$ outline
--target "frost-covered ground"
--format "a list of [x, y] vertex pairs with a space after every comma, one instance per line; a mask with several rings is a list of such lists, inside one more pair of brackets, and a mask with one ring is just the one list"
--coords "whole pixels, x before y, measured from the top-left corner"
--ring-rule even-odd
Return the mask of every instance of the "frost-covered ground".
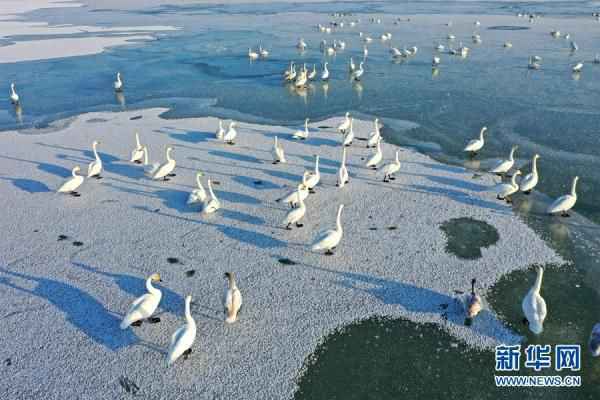
[[[125, 377], [136, 384], [144, 398], [290, 398], [304, 361], [324, 335], [351, 321], [373, 315], [404, 316], [416, 321], [431, 321], [478, 348], [519, 340], [486, 308], [469, 328], [454, 301], [454, 289], [467, 289], [473, 276], [485, 290], [503, 274], [537, 263], [563, 262], [542, 240], [488, 190], [495, 180], [490, 176], [477, 177], [461, 168], [443, 165], [419, 153], [384, 144], [385, 161], [390, 161], [398, 148], [403, 168], [394, 182], [385, 184], [363, 164], [370, 153], [358, 139], [348, 151], [349, 185], [342, 189], [334, 186], [341, 153], [341, 136], [332, 130], [339, 118], [311, 123], [311, 137], [305, 143], [291, 139], [291, 128], [241, 123], [235, 147], [214, 140], [215, 118], [166, 120], [159, 117], [165, 108], [137, 111], [85, 114], [55, 125], [51, 131], [7, 132], [0, 135], [0, 190], [4, 211], [0, 224], [4, 237], [0, 244], [1, 369], [0, 397], [8, 399], [119, 398], [125, 392], [118, 379]], [[497, 229], [501, 239], [474, 261], [462, 260], [445, 252], [446, 239], [439, 227], [442, 222], [461, 216], [486, 221]], [[322, 182], [308, 199], [304, 228], [287, 231], [280, 226], [288, 206], [274, 201], [297, 185], [304, 170], [313, 168], [313, 154], [321, 157]], [[163, 296], [160, 312], [161, 322], [123, 331], [117, 326], [132, 300], [144, 292], [144, 279], [153, 272], [161, 272]], [[167, 369], [164, 354], [171, 334], [183, 321], [183, 297], [189, 293], [194, 297], [193, 315], [199, 327], [192, 358]], [[141, 168], [126, 161], [134, 144], [133, 131], [140, 131], [142, 142], [149, 146], [151, 161], [163, 161], [165, 145], [173, 145], [177, 176], [168, 182], [154, 182], [144, 176]], [[85, 168], [92, 161], [91, 142], [97, 139], [106, 170], [103, 179], [85, 181], [79, 198], [54, 193], [75, 165]], [[198, 170], [221, 184], [215, 187], [223, 209], [207, 218], [185, 204]], [[239, 322], [227, 327], [223, 322], [221, 295], [225, 286], [224, 271], [235, 271], [245, 300]], [[334, 257], [311, 253], [309, 244], [319, 231], [334, 227], [336, 209], [341, 202], [346, 205], [343, 215], [344, 237]], [[288, 156], [288, 164], [272, 165], [270, 152], [274, 135], [278, 135]], [[356, 123], [358, 137], [365, 137], [371, 131], [372, 121]], [[296, 265], [279, 263], [281, 258], [291, 259]]]

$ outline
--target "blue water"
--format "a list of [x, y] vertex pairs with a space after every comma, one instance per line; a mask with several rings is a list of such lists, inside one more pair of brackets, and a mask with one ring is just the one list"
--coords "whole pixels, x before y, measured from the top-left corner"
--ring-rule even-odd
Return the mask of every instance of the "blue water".
[[[569, 315], [557, 320], [571, 325], [575, 337], [558, 328], [547, 340], [553, 343], [569, 339], [585, 344], [587, 333], [598, 317], [598, 312], [572, 313], [564, 303], [565, 297], [589, 308], [597, 307], [599, 300], [600, 267], [598, 263], [600, 207], [597, 201], [600, 187], [599, 128], [600, 67], [589, 63], [600, 49], [600, 25], [590, 17], [599, 5], [594, 1], [572, 2], [379, 1], [360, 3], [225, 5], [168, 5], [142, 10], [91, 9], [42, 10], [29, 14], [29, 18], [58, 24], [71, 23], [108, 26], [171, 25], [182, 27], [179, 31], [158, 33], [157, 40], [115, 48], [98, 55], [0, 65], [0, 75], [5, 83], [16, 81], [22, 101], [22, 113], [19, 119], [9, 102], [0, 102], [0, 130], [48, 126], [51, 122], [87, 111], [133, 109], [154, 106], [170, 107], [164, 118], [213, 115], [257, 122], [299, 126], [306, 117], [316, 120], [350, 110], [359, 116], [382, 118], [386, 140], [414, 147], [444, 162], [485, 170], [497, 159], [506, 157], [511, 145], [519, 143], [518, 162], [528, 171], [528, 161], [535, 152], [541, 153], [539, 192], [534, 196], [516, 199], [515, 209], [523, 219], [575, 266], [551, 281], [554, 289], [545, 296], [550, 305]], [[417, 56], [401, 64], [392, 63], [386, 47], [376, 38], [369, 48], [365, 77], [359, 86], [348, 81], [347, 65], [350, 55], [358, 62], [362, 57], [359, 29], [377, 37], [386, 30], [393, 34], [392, 44], [399, 47], [416, 45], [420, 49]], [[327, 61], [333, 77], [327, 86], [318, 81], [300, 93], [282, 83], [282, 73], [291, 60], [318, 66]], [[573, 175], [581, 176], [577, 211], [592, 222], [578, 218], [566, 221], [544, 216], [542, 210], [550, 198], [566, 193]], [[446, 43], [446, 35], [451, 32], [473, 50], [466, 60], [443, 54], [438, 76], [433, 74], [430, 65], [434, 42]], [[497, 310], [517, 330], [513, 299], [522, 297], [524, 288], [515, 283], [489, 295]], [[327, 24], [333, 11], [353, 13], [363, 21], [359, 27], [325, 35], [314, 29], [317, 23]], [[461, 152], [466, 141], [476, 135], [484, 124], [490, 131], [484, 152], [475, 160], [470, 160]], [[331, 377], [336, 364], [317, 366], [303, 390], [310, 394]], [[318, 50], [319, 40], [345, 39], [348, 48], [336, 56], [324, 58]], [[556, 28], [570, 32], [581, 48], [576, 54], [570, 54], [568, 41], [551, 39], [549, 31]], [[441, 343], [451, 340], [434, 334], [413, 357], [425, 354], [425, 361], [434, 362], [430, 353]], [[272, 51], [268, 59], [249, 63], [246, 55], [248, 47], [260, 44]], [[478, 29], [484, 41], [479, 46], [470, 42], [474, 19], [501, 15]], [[377, 377], [380, 364], [357, 352], [353, 361]], [[122, 72], [126, 87], [123, 97], [116, 97], [111, 87], [116, 70]], [[537, 54], [545, 58], [540, 72], [526, 69], [528, 55]], [[538, 12], [546, 16], [531, 24], [525, 19], [513, 17], [516, 12]], [[350, 350], [365, 346], [359, 341], [344, 335], [334, 337]], [[588, 61], [581, 76], [572, 76], [570, 66], [580, 60]], [[366, 381], [352, 392], [357, 398], [366, 398], [371, 388]], [[361, 335], [377, 334], [378, 323], [356, 327]], [[311, 47], [301, 55], [294, 47], [298, 37], [304, 37]], [[385, 19], [385, 26], [368, 23], [371, 12]], [[412, 21], [392, 25], [393, 18], [413, 14]], [[489, 353], [474, 356], [463, 348], [456, 357], [491, 357]], [[323, 363], [346, 359], [335, 355], [325, 356], [319, 351]], [[378, 398], [397, 398], [403, 391], [382, 392]], [[491, 376], [489, 371], [472, 371], [483, 382]], [[474, 397], [486, 390], [487, 384], [475, 385]], [[402, 323], [399, 332], [409, 333], [414, 327]], [[507, 39], [514, 43], [513, 49], [501, 48]], [[316, 13], [305, 22], [298, 22], [310, 12]], [[520, 273], [506, 280], [519, 283]], [[240, 20], [233, 24], [226, 22], [233, 15]], [[453, 28], [443, 25], [453, 19]], [[384, 323], [382, 329], [397, 329]], [[585, 290], [575, 289], [575, 281]], [[594, 375], [587, 371], [586, 380]]]

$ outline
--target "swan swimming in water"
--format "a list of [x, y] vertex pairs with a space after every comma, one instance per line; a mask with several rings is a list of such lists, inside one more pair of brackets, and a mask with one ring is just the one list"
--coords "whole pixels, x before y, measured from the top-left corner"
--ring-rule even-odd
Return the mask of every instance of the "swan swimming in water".
[[576, 73], [580, 73], [583, 67], [583, 62], [579, 62], [574, 66], [572, 68], [572, 72]]
[[342, 146], [347, 147], [351, 145], [354, 139], [353, 122], [353, 118], [350, 118], [350, 126], [346, 133], [345, 134], [343, 141]]
[[349, 73], [351, 74], [356, 70], [356, 66], [354, 62], [352, 57], [351, 56], [349, 63]]
[[228, 144], [233, 145], [235, 144], [235, 139], [237, 136], [237, 132], [235, 128], [237, 122], [233, 121], [229, 123], [229, 127], [227, 131], [223, 137], [224, 142]]
[[291, 225], [294, 224], [300, 229], [303, 225], [298, 222], [304, 217], [306, 211], [306, 207], [302, 197], [301, 190], [302, 192], [302, 187], [299, 186], [297, 190], [298, 207], [291, 209], [287, 214], [283, 221], [283, 224], [287, 230], [292, 230]]
[[383, 155], [381, 147], [381, 137], [377, 142], [376, 148], [376, 152], [369, 158], [366, 164], [367, 169], [368, 168], [377, 169], [377, 165], [382, 161]]
[[156, 180], [163, 179], [164, 181], [168, 181], [170, 177], [176, 176], [173, 172], [176, 166], [176, 161], [171, 157], [171, 153], [173, 149], [171, 146], [168, 146], [166, 150], [166, 161], [155, 169], [153, 168], [150, 169], [150, 175], [152, 179]]
[[359, 67], [356, 71], [353, 72], [352, 77], [355, 81], [360, 81], [360, 80], [364, 73], [363, 64], [363, 62], [360, 62]]
[[533, 56], [529, 58], [528, 67], [528, 69], [537, 70], [538, 70], [541, 68], [541, 64], [539, 61], [541, 60], [536, 60], [535, 57], [537, 56]]
[[196, 179], [197, 187], [189, 195], [187, 200], [187, 204], [190, 205], [199, 203], [203, 203], [207, 198], [207, 194], [203, 186], [200, 178], [204, 175], [199, 170], [196, 174]]
[[263, 46], [259, 46], [259, 53], [261, 58], [267, 58], [269, 54], [269, 51], [263, 48], [261, 47]]
[[329, 230], [323, 232], [318, 235], [312, 246], [312, 251], [316, 251], [325, 250], [325, 255], [333, 255], [333, 250], [335, 250], [342, 238], [343, 234], [343, 230], [341, 222], [341, 217], [344, 206], [343, 204], [340, 204], [338, 209], [336, 221], [336, 228]]
[[345, 186], [349, 181], [349, 176], [348, 171], [346, 165], [346, 148], [344, 147], [342, 151], [342, 161], [340, 167], [338, 171], [338, 175], [337, 182], [336, 186], [341, 188]]
[[525, 321], [528, 325], [530, 330], [535, 334], [540, 334], [543, 330], [543, 324], [547, 314], [547, 309], [546, 302], [540, 294], [544, 269], [540, 265], [537, 268], [537, 274], [535, 282], [525, 297], [522, 302], [522, 307], [525, 317]]
[[300, 51], [304, 51], [306, 49], [307, 45], [303, 38], [300, 38], [296, 46]]
[[120, 72], [117, 72], [116, 79], [116, 80], [113, 85], [116, 92], [122, 92], [123, 90], [123, 81], [122, 81]]
[[81, 175], [77, 175], [81, 168], [79, 166], [75, 166], [72, 170], [72, 177], [65, 182], [61, 186], [58, 190], [59, 193], [68, 193], [76, 197], [81, 195], [76, 191], [83, 182], [85, 178]]
[[193, 349], [191, 349], [196, 337], [196, 323], [192, 317], [190, 308], [192, 297], [188, 295], [185, 299], [185, 315], [186, 323], [181, 327], [172, 335], [168, 351], [167, 360], [167, 365], [170, 366], [182, 355], [186, 361]]
[[508, 160], [503, 160], [497, 163], [497, 165], [489, 172], [499, 175], [503, 175], [507, 173], [514, 165], [515, 160], [514, 159], [514, 154], [518, 147], [517, 145], [514, 145], [511, 149]]
[[472, 154], [470, 155], [476, 155], [478, 151], [482, 149], [484, 145], [484, 135], [487, 131], [487, 127], [484, 126], [481, 130], [479, 136], [479, 138], [475, 139], [472, 140], [468, 142], [464, 149], [465, 152], [468, 152]]
[[272, 151], [273, 157], [273, 164], [284, 163], [286, 163], [286, 160], [284, 151], [283, 146], [279, 143], [278, 138], [276, 135], [274, 138], [274, 143]]
[[327, 67], [328, 65], [327, 61], [326, 63], [325, 61], [324, 66], [321, 76], [321, 80], [325, 81], [329, 80], [330, 74], [330, 73]]
[[432, 66], [435, 67], [439, 65], [440, 65], [441, 61], [441, 58], [438, 56], [434, 56], [432, 60]]
[[140, 326], [144, 320], [153, 323], [161, 322], [159, 317], [151, 318], [152, 315], [156, 310], [162, 298], [162, 292], [151, 284], [154, 282], [162, 282], [160, 275], [161, 274], [155, 273], [146, 279], [146, 285], [147, 293], [136, 299], [132, 304], [129, 310], [124, 317], [120, 325], [120, 329], [126, 329], [130, 326]]
[[346, 112], [344, 121], [338, 125], [337, 130], [343, 133], [350, 128], [350, 113], [348, 112]]
[[205, 199], [202, 212], [205, 214], [210, 214], [215, 212], [220, 209], [221, 205], [221, 204], [219, 200], [216, 196], [212, 188], [211, 180], [209, 179], [208, 178], [207, 183], [208, 187], [210, 196], [210, 198]]
[[131, 155], [130, 162], [136, 163], [137, 164], [141, 164], [144, 157], [144, 147], [143, 147], [140, 142], [139, 135], [136, 131], [135, 134], [136, 147], [132, 150]]
[[225, 292], [224, 301], [224, 305], [225, 313], [226, 317], [225, 322], [230, 324], [235, 322], [242, 305], [242, 296], [240, 291], [236, 283], [233, 272], [226, 272], [225, 277], [228, 281], [228, 286]]
[[534, 189], [538, 182], [539, 178], [537, 167], [537, 160], [541, 157], [537, 154], [535, 154], [532, 161], [532, 170], [529, 174], [524, 177], [520, 183], [520, 189], [523, 193], [528, 194]]
[[102, 160], [101, 160], [97, 151], [97, 145], [101, 143], [98, 141], [94, 141], [92, 145], [93, 152], [95, 160], [91, 162], [88, 166], [87, 178], [96, 177], [97, 179], [101, 179], [101, 175], [103, 168]]
[[384, 182], [389, 182], [389, 180], [395, 180], [395, 178], [394, 174], [398, 171], [400, 170], [401, 164], [399, 160], [399, 151], [396, 151], [395, 156], [395, 161], [392, 162], [386, 165], [382, 168], [383, 176], [384, 174], [383, 181]]
[[316, 66], [317, 65], [313, 64], [313, 69], [308, 75], [308, 79], [310, 80], [314, 80], [316, 78], [317, 74]]
[[248, 50], [248, 56], [250, 60], [255, 60], [259, 58], [259, 54], [251, 49], [250, 47]]
[[308, 126], [309, 118], [306, 118], [305, 121], [304, 126], [304, 130], [298, 130], [293, 134], [293, 138], [303, 140], [307, 139], [309, 134]]
[[516, 181], [517, 176], [521, 175], [521, 171], [517, 170], [513, 175], [509, 183], [502, 183], [496, 186], [495, 189], [497, 193], [497, 200], [504, 200], [508, 203], [512, 203], [511, 196], [519, 191], [519, 186]]
[[571, 192], [556, 199], [547, 209], [547, 214], [553, 214], [560, 213], [564, 217], [569, 217], [568, 211], [574, 207], [576, 203], [577, 199], [576, 187], [578, 182], [579, 177], [575, 176], [572, 182]]
[[9, 96], [12, 103], [12, 104], [16, 104], [15, 105], [19, 103], [19, 96], [17, 93], [15, 89], [15, 84], [13, 83], [11, 83], [10, 88], [10, 92]]

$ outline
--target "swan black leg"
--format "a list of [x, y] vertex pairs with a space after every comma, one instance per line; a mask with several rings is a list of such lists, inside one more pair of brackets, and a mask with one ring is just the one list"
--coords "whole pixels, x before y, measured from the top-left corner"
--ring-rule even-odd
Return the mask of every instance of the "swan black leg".
[[296, 227], [300, 228], [303, 227], [303, 224], [301, 224], [297, 222], [296, 223]]
[[290, 225], [292, 224], [290, 223], [288, 224], [287, 225], [285, 229], [288, 230], [292, 230]]
[[328, 249], [324, 254], [328, 256], [330, 256], [334, 254], [332, 250], [330, 249]]
[[148, 322], [152, 324], [155, 324], [160, 322], [162, 320], [158, 317], [151, 317], [147, 319]]
[[192, 349], [191, 348], [187, 350], [183, 353], [182, 352], [183, 360], [187, 360], [191, 354], [192, 353]]
[[130, 325], [134, 327], [138, 327], [141, 326], [143, 321], [141, 320], [137, 320], [139, 321], [136, 321], [130, 324]]
[[174, 177], [177, 175], [173, 173], [171, 173], [166, 176], [170, 177]]
[[390, 176], [389, 179], [391, 180], [395, 180], [396, 179], [395, 176]]
[[80, 197], [81, 195], [80, 193], [76, 192], [71, 192], [71, 195], [74, 197]]

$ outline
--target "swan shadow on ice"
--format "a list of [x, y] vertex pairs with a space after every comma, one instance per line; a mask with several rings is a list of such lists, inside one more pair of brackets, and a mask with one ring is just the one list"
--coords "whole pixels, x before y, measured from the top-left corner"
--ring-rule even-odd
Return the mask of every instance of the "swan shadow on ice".
[[206, 142], [210, 139], [214, 138], [215, 135], [212, 131], [211, 133], [198, 131], [189, 131], [172, 127], [166, 127], [159, 129], [154, 131], [154, 132], [166, 134], [171, 138], [175, 140], [180, 141], [191, 143], [195, 143]]
[[[139, 343], [139, 340], [132, 330], [119, 330], [121, 319], [105, 308], [103, 304], [86, 292], [68, 284], [52, 279], [32, 276], [24, 273], [10, 271], [0, 267], [0, 272], [11, 277], [29, 282], [23, 287], [11, 282], [10, 278], [6, 277], [0, 279], [0, 284], [14, 289], [23, 293], [35, 296], [48, 301], [65, 315], [65, 320], [82, 332], [95, 342], [102, 345], [112, 351], [117, 351], [123, 348]], [[31, 289], [26, 288], [32, 283], [37, 285]]]
[[67, 168], [58, 165], [30, 160], [13, 157], [2, 155], [0, 155], [0, 158], [2, 158], [19, 162], [23, 162], [36, 165], [38, 170], [63, 178], [71, 176], [71, 170]]
[[232, 180], [244, 186], [248, 187], [252, 189], [263, 190], [278, 189], [282, 187], [270, 181], [254, 178], [248, 176], [236, 175], [231, 174]]
[[508, 213], [509, 211], [505, 204], [501, 204], [481, 199], [471, 196], [467, 193], [452, 189], [423, 185], [409, 185], [407, 190], [419, 193], [423, 193], [443, 196], [460, 203], [470, 206], [485, 208], [503, 213]]
[[208, 154], [219, 157], [237, 161], [252, 163], [262, 164], [262, 161], [256, 157], [244, 154], [239, 154], [227, 151], [217, 150], [209, 150]]
[[0, 180], [5, 180], [10, 182], [17, 188], [25, 192], [30, 193], [38, 193], [51, 192], [50, 188], [44, 183], [36, 180], [22, 178], [18, 178], [4, 177], [0, 176]]

